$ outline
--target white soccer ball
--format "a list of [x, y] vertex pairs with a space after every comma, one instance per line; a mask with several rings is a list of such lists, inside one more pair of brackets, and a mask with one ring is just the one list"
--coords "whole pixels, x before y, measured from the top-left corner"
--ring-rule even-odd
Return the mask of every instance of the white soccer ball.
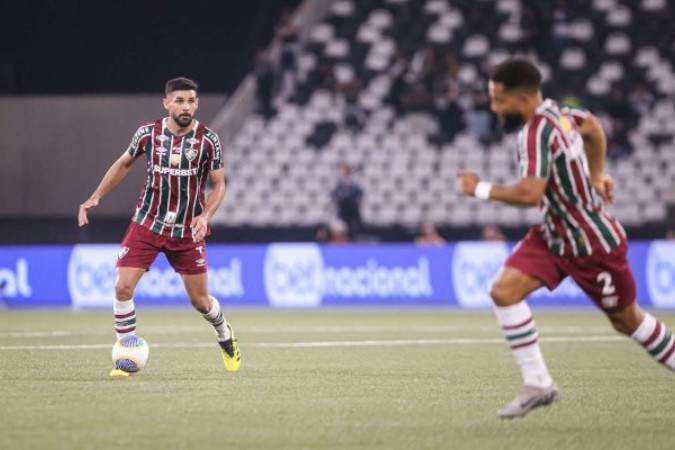
[[112, 350], [112, 360], [115, 368], [131, 373], [136, 372], [145, 367], [148, 359], [149, 352], [149, 348], [146, 342], [141, 336], [129, 335], [122, 338], [115, 343]]

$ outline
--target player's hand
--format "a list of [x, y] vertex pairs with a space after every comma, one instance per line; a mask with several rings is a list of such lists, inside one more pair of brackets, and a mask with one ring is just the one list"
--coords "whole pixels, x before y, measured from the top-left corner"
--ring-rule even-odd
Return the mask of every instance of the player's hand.
[[458, 189], [461, 194], [468, 195], [474, 195], [475, 191], [477, 185], [480, 180], [480, 178], [476, 173], [472, 172], [467, 172], [463, 171], [457, 173], [457, 181]]
[[208, 221], [204, 215], [200, 215], [193, 218], [191, 225], [192, 237], [194, 242], [199, 242], [204, 240], [208, 231]]
[[89, 223], [87, 214], [89, 209], [96, 207], [99, 203], [99, 200], [96, 198], [91, 198], [86, 201], [80, 205], [79, 209], [78, 218], [78, 225], [81, 227]]
[[593, 185], [596, 190], [605, 202], [611, 202], [614, 200], [615, 190], [615, 182], [613, 178], [608, 174], [602, 174], [599, 179], [593, 182]]

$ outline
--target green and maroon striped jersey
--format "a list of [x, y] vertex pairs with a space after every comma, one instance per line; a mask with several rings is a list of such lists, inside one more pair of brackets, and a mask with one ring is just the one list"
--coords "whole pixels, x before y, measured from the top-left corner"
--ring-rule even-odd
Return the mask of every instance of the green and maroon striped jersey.
[[547, 179], [547, 185], [540, 207], [543, 213], [543, 222], [541, 229], [551, 251], [560, 255], [585, 256], [597, 251], [608, 253], [626, 238], [625, 232], [620, 224], [605, 208], [602, 199], [592, 186], [583, 140], [579, 128], [589, 114], [586, 110], [568, 107], [560, 107], [552, 100], [546, 99], [537, 109], [533, 118], [523, 127], [518, 136], [518, 152], [519, 176], [524, 177], [537, 177]]
[[140, 127], [135, 134], [127, 150], [128, 154], [136, 158], [144, 154], [147, 159], [146, 179], [132, 220], [156, 233], [177, 238], [189, 237], [191, 220], [201, 213], [205, 205], [205, 190], [209, 172], [224, 168], [222, 149], [217, 134], [196, 120], [191, 132], [183, 136], [174, 136], [167, 126], [169, 118], [164, 118]]

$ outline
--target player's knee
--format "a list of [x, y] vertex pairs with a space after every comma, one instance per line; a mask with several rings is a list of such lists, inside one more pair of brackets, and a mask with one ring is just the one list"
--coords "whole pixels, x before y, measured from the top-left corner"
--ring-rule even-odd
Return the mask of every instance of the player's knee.
[[495, 280], [491, 285], [489, 293], [494, 303], [498, 306], [507, 306], [512, 304], [515, 296], [512, 288], [506, 283], [500, 280]]
[[192, 305], [196, 310], [202, 314], [206, 314], [210, 311], [211, 303], [210, 298], [208, 294], [201, 295], [194, 295], [190, 296], [190, 301]]
[[644, 317], [644, 314], [637, 304], [633, 304], [623, 310], [612, 313], [606, 313], [614, 329], [620, 333], [631, 336], [639, 326]]
[[121, 300], [128, 300], [132, 298], [134, 291], [134, 287], [131, 283], [127, 281], [122, 279], [118, 279], [115, 285], [115, 291], [116, 299]]
[[618, 332], [623, 334], [628, 335], [632, 334], [632, 331], [625, 320], [621, 317], [617, 317], [609, 316], [610, 322], [613, 328]]

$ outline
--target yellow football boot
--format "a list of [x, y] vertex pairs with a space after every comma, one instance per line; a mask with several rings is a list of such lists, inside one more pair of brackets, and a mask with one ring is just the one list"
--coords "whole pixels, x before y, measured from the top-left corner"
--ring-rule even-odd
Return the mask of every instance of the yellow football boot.
[[219, 342], [225, 368], [229, 372], [235, 372], [239, 370], [241, 363], [241, 355], [236, 337], [231, 326], [228, 323], [227, 326], [230, 331], [230, 339], [225, 341]]
[[109, 376], [113, 378], [125, 377], [129, 377], [130, 373], [117, 368], [110, 370]]

